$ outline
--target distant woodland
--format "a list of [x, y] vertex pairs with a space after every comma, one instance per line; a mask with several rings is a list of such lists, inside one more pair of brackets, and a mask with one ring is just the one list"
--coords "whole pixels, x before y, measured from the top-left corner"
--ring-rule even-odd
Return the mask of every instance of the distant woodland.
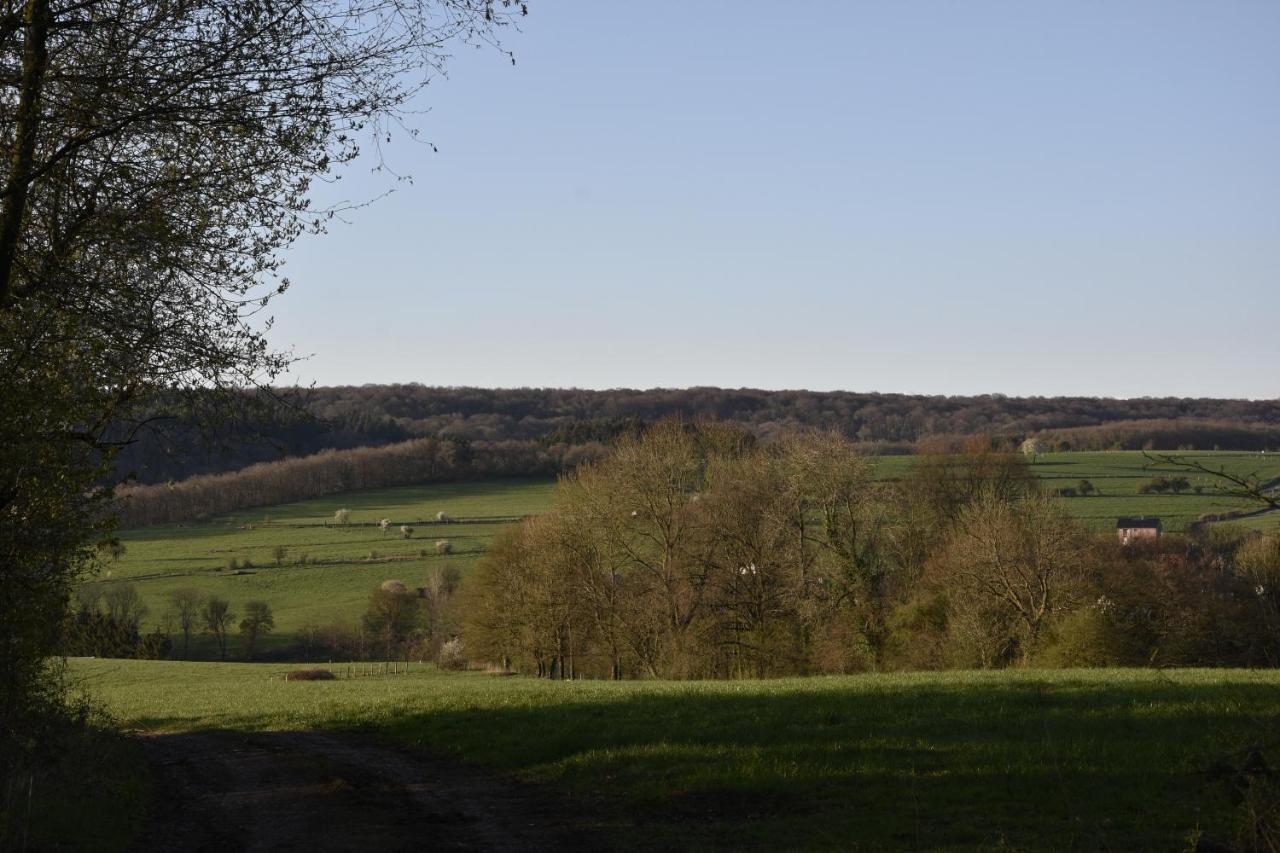
[[834, 429], [872, 453], [911, 453], [921, 441], [984, 434], [999, 442], [1014, 443], [1034, 434], [1055, 450], [1151, 449], [1280, 449], [1280, 401], [1156, 398], [1125, 400], [1081, 397], [929, 396], [919, 395], [706, 388], [596, 391], [573, 389], [492, 389], [429, 387], [415, 384], [332, 387], [277, 392], [286, 405], [246, 406], [243, 414], [228, 416], [220, 410], [217, 427], [206, 427], [196, 420], [153, 420], [119, 455], [116, 471], [144, 483], [161, 483], [335, 449], [384, 446], [421, 438], [439, 439], [467, 449], [526, 442], [525, 454], [542, 455], [538, 468], [548, 461], [544, 449], [559, 448], [552, 456], [563, 456], [566, 448], [608, 445], [664, 418], [709, 419], [736, 424], [765, 442], [796, 428]]

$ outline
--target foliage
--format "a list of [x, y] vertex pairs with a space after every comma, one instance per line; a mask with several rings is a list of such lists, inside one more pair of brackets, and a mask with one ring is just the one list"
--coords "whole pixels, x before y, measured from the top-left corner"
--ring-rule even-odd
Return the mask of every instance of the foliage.
[[1191, 399], [1016, 398], [993, 395], [955, 397], [847, 392], [775, 391], [712, 388], [591, 391], [582, 389], [495, 389], [409, 385], [362, 385], [310, 389], [304, 394], [283, 391], [305, 416], [283, 412], [272, 418], [235, 419], [218, 428], [218, 434], [237, 438], [235, 447], [211, 449], [198, 436], [198, 425], [183, 421], [168, 430], [167, 441], [145, 439], [123, 450], [119, 469], [136, 472], [143, 483], [156, 483], [242, 468], [255, 463], [313, 454], [328, 448], [376, 447], [417, 438], [466, 441], [478, 449], [517, 442], [597, 457], [617, 439], [667, 417], [707, 418], [734, 423], [764, 441], [788, 429], [836, 430], [864, 445], [868, 453], [905, 452], [929, 436], [999, 435], [1014, 448], [1026, 437], [1035, 436], [1048, 451], [1175, 450], [1184, 449], [1280, 450], [1280, 409], [1274, 401]]
[[225, 659], [227, 647], [227, 631], [234, 620], [234, 615], [230, 609], [230, 604], [227, 600], [215, 595], [210, 595], [203, 600], [200, 615], [204, 627], [217, 643], [220, 659]]
[[281, 253], [307, 230], [319, 232], [334, 211], [315, 209], [309, 195], [312, 183], [357, 156], [362, 139], [384, 137], [402, 118], [407, 100], [441, 70], [450, 41], [493, 42], [496, 27], [524, 8], [482, 0], [320, 0], [287, 4], [208, 0], [183, 3], [104, 0], [5, 0], [0, 3], [0, 59], [6, 93], [0, 104], [0, 328], [0, 616], [5, 650], [0, 657], [0, 766], [30, 762], [29, 730], [49, 655], [56, 651], [67, 601], [76, 577], [94, 566], [94, 545], [110, 534], [107, 509], [114, 453], [147, 426], [178, 410], [197, 424], [255, 398], [239, 390], [268, 382], [288, 361], [266, 345], [267, 305], [289, 285], [279, 274]]
[[260, 636], [270, 632], [274, 627], [274, 616], [269, 605], [261, 601], [248, 601], [245, 605], [245, 616], [239, 624], [242, 640], [244, 644], [246, 659], [252, 660], [257, 642]]
[[363, 621], [364, 628], [380, 642], [383, 652], [387, 658], [403, 656], [407, 645], [416, 638], [421, 629], [419, 599], [415, 593], [406, 589], [403, 583], [388, 580], [372, 592]]

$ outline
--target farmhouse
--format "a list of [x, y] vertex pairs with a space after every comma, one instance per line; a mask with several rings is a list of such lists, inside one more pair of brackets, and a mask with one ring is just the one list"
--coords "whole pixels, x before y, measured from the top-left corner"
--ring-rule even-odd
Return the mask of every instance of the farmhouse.
[[1162, 523], [1159, 518], [1137, 517], [1122, 517], [1117, 520], [1116, 527], [1119, 540], [1121, 544], [1126, 545], [1146, 541], [1154, 542], [1159, 539], [1162, 532]]

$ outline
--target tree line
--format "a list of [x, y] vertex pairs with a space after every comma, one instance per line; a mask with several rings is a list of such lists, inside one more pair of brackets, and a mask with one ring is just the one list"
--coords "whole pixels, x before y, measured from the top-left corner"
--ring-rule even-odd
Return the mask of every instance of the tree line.
[[533, 476], [551, 476], [607, 452], [600, 444], [547, 446], [533, 441], [470, 443], [425, 437], [378, 448], [330, 450], [308, 456], [252, 465], [237, 472], [196, 476], [176, 483], [120, 487], [116, 492], [116, 511], [122, 525], [129, 526], [197, 521], [241, 509], [309, 499], [355, 490], [466, 479]]
[[709, 388], [628, 390], [438, 388], [415, 385], [369, 385], [274, 392], [287, 406], [259, 406], [261, 392], [245, 393], [235, 417], [223, 417], [213, 426], [199, 417], [158, 422], [121, 451], [115, 470], [151, 483], [231, 470], [257, 463], [333, 449], [386, 445], [421, 436], [472, 442], [537, 441], [548, 444], [608, 443], [664, 418], [711, 419], [735, 423], [764, 441], [800, 428], [835, 430], [875, 452], [910, 452], [927, 437], [987, 434], [1015, 443], [1030, 435], [1040, 435], [1049, 450], [1182, 449], [1280, 449], [1280, 405], [1273, 401], [1191, 399], [1015, 398], [993, 395], [966, 397]]
[[1280, 595], [1280, 537], [1204, 535], [1194, 539], [1168, 539], [1158, 548], [1128, 548], [1088, 533], [1031, 477], [1022, 454], [993, 450], [989, 441], [971, 441], [952, 452], [927, 453], [907, 478], [886, 482], [846, 436], [829, 432], [792, 432], [766, 444], [733, 426], [669, 421], [620, 442], [610, 455], [562, 478], [552, 510], [503, 533], [462, 588], [462, 631], [472, 658], [547, 677], [747, 677], [892, 669], [1049, 665], [1275, 665], [1280, 662], [1276, 618]]

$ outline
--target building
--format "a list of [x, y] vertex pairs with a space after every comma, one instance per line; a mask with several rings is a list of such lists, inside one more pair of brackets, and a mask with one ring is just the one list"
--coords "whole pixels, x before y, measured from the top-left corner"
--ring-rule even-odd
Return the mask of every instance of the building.
[[1157, 542], [1162, 533], [1162, 523], [1159, 518], [1151, 517], [1122, 517], [1117, 520], [1116, 527], [1119, 540], [1122, 545], [1135, 544], [1141, 542]]

